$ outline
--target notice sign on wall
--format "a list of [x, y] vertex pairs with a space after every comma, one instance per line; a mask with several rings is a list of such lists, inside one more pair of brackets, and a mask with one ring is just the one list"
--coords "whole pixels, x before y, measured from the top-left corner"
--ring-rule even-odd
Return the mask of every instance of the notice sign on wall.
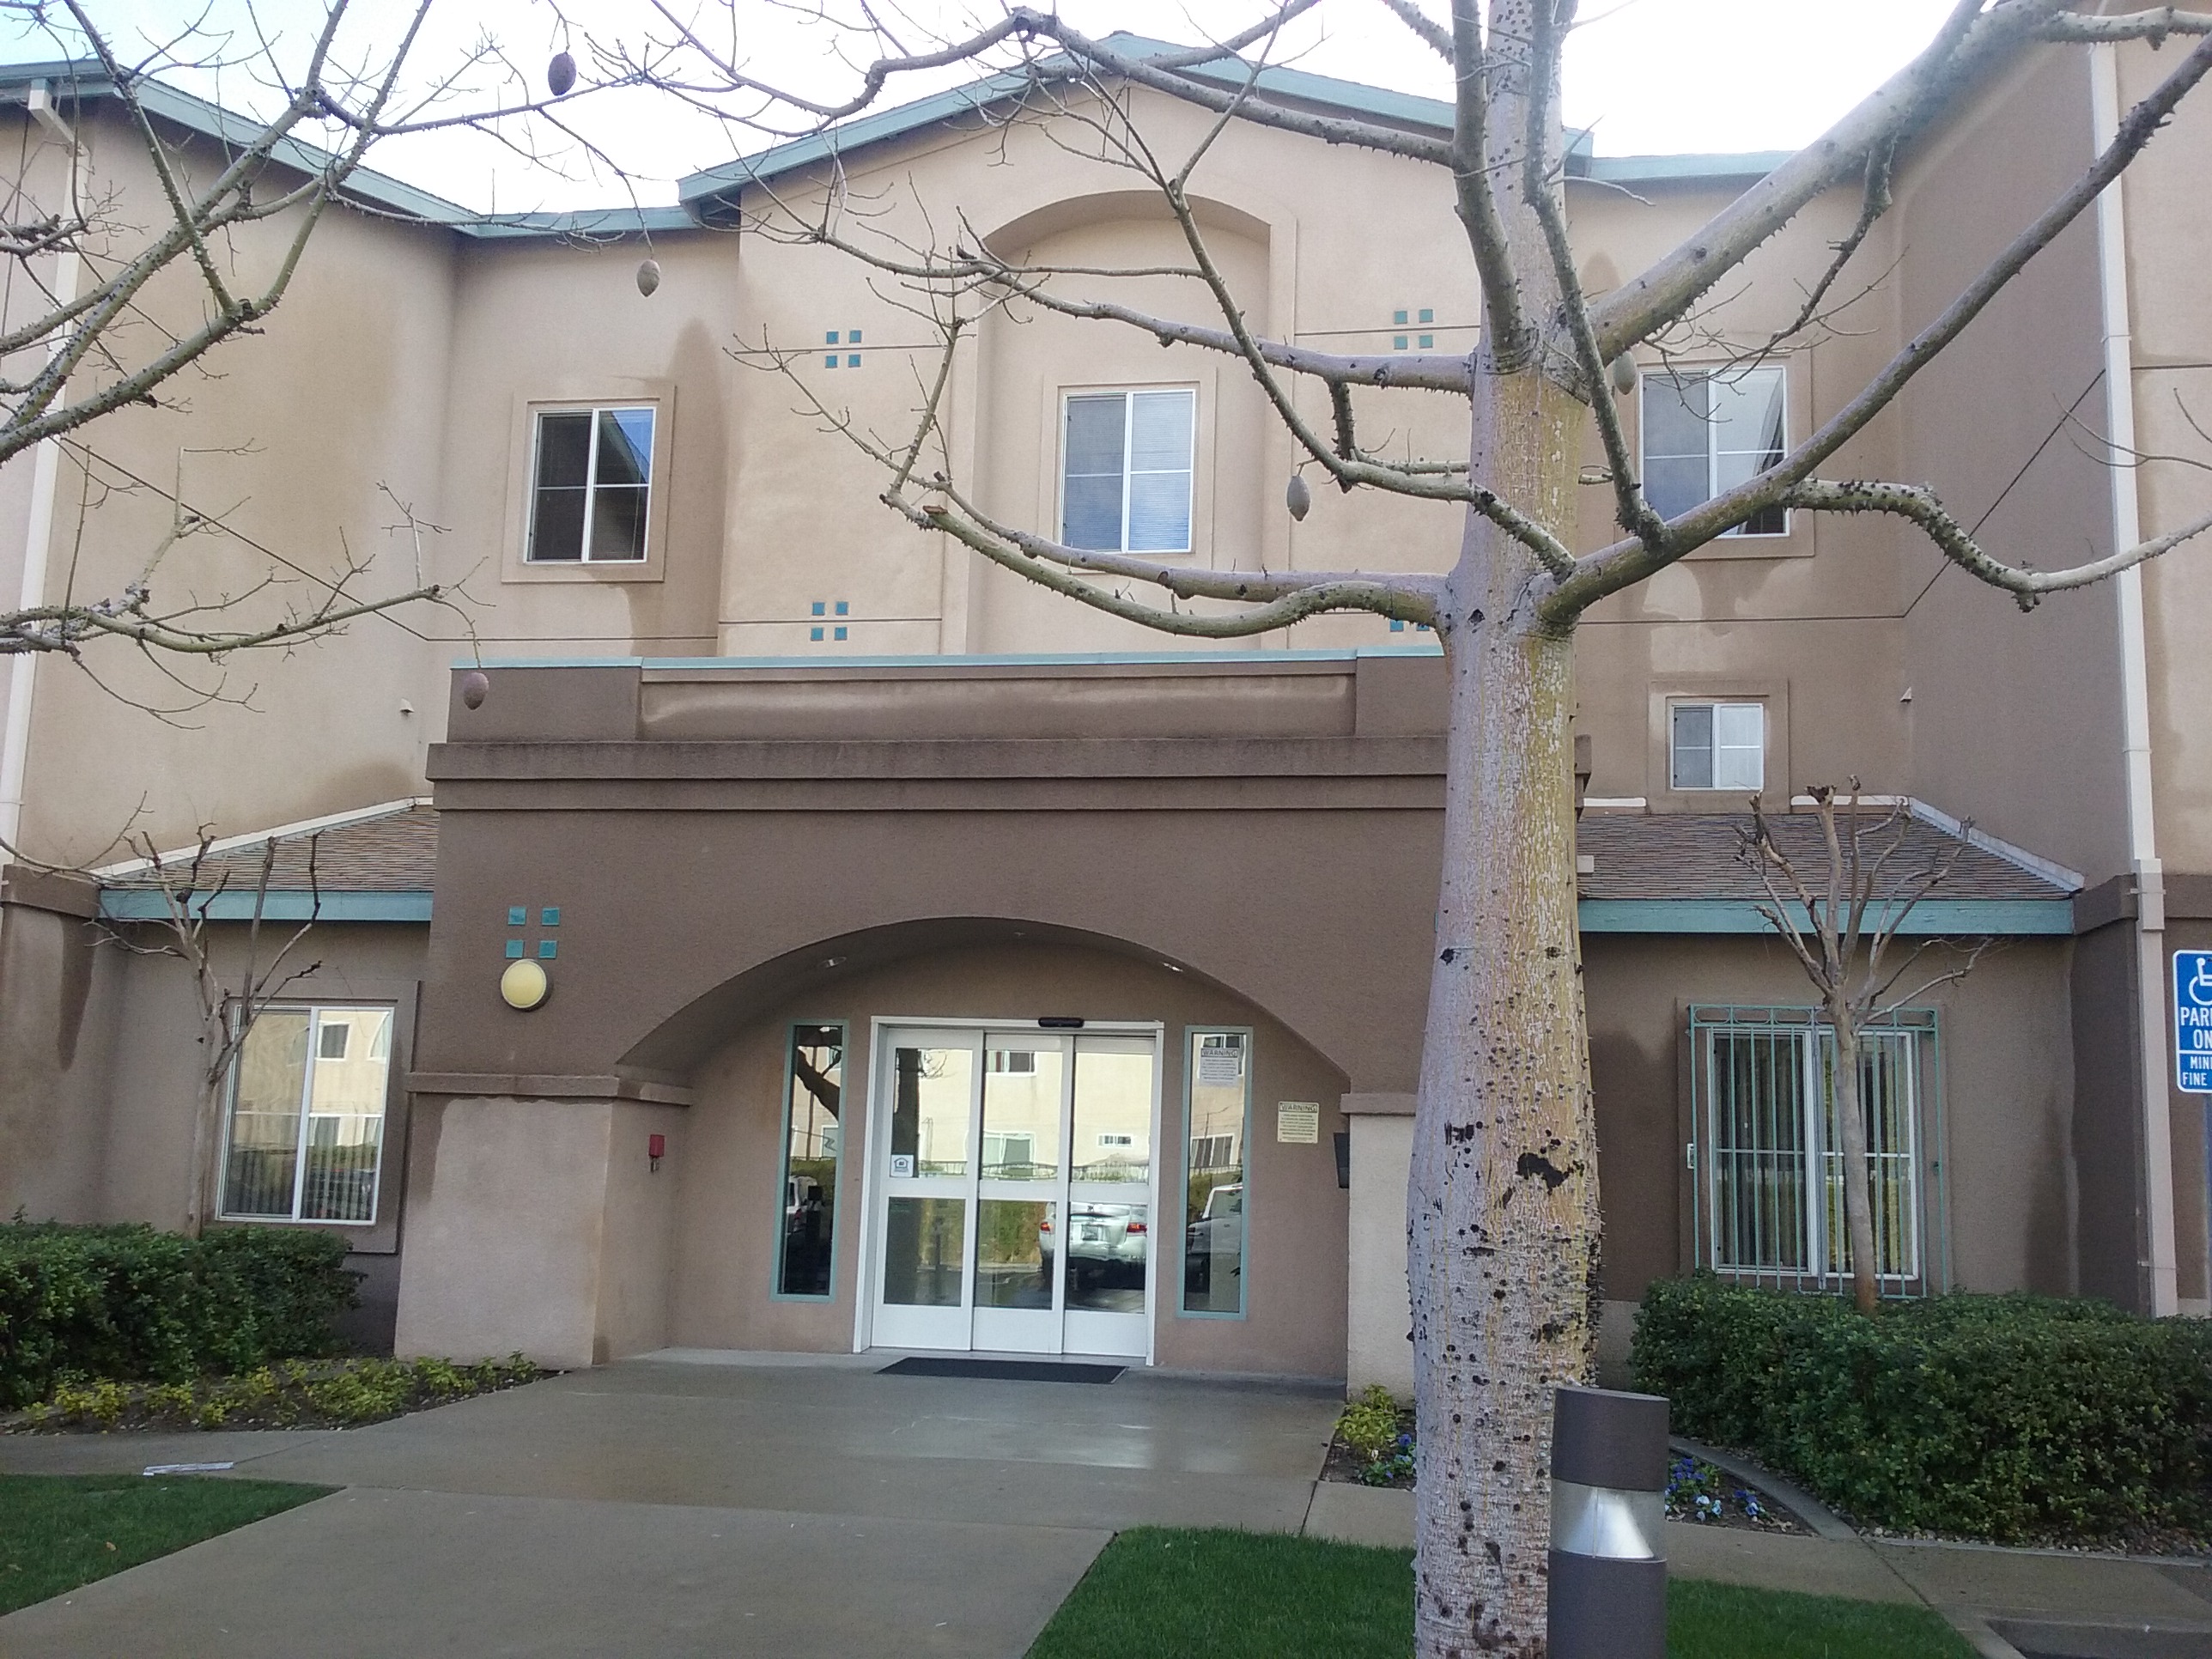
[[2178, 1087], [2185, 1092], [2212, 1093], [2212, 951], [2177, 951], [2173, 956], [2174, 1028], [2176, 1040]]
[[1311, 1145], [1318, 1143], [1320, 1109], [1318, 1103], [1284, 1101], [1278, 1103], [1278, 1142]]

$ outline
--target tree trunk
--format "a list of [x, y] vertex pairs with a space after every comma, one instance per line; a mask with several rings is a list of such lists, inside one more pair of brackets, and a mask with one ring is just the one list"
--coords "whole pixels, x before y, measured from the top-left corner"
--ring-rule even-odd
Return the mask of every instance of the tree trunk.
[[1856, 1304], [1861, 1312], [1872, 1314], [1878, 1303], [1877, 1261], [1871, 1220], [1870, 1171], [1862, 1099], [1859, 1041], [1855, 1022], [1847, 1010], [1830, 1009], [1835, 1036], [1834, 1094], [1841, 1165], [1844, 1216]]
[[[1443, 875], [1408, 1199], [1418, 1438], [1417, 1653], [1423, 1658], [1544, 1653], [1552, 1394], [1559, 1384], [1589, 1381], [1594, 1352], [1597, 1259], [1596, 1173], [1577, 929], [1571, 747], [1571, 636], [1535, 621], [1528, 592], [1538, 568], [1528, 550], [1473, 515], [1440, 622], [1450, 688]], [[1533, 370], [1486, 377], [1475, 400], [1474, 472], [1553, 526], [1568, 524], [1585, 410], [1570, 393]]]

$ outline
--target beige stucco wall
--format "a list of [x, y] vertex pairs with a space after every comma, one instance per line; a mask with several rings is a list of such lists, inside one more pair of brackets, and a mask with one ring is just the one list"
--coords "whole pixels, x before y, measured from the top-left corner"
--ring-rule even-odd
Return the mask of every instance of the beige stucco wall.
[[[2110, 585], [2051, 598], [2027, 616], [2007, 597], [1950, 570], [1932, 550], [1912, 547], [1902, 574], [1915, 792], [1996, 834], [2101, 880], [2124, 863], [2115, 589]], [[2110, 547], [2110, 475], [2094, 454], [2094, 435], [2104, 430], [2094, 226], [2086, 214], [2027, 268], [1907, 392], [1900, 406], [1912, 476], [1930, 482], [1998, 557], [2050, 568], [2099, 555]], [[1917, 331], [2087, 166], [2091, 153], [2087, 58], [2079, 52], [2051, 52], [2007, 91], [1917, 156], [1899, 191], [1902, 264], [1895, 288], [1899, 327]]]

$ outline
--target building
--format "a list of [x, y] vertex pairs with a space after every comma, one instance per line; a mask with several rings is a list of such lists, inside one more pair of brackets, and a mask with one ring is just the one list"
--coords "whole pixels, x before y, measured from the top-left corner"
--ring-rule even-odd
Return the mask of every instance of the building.
[[[267, 335], [230, 349], [186, 414], [130, 410], [46, 463], [0, 472], [1, 581], [37, 546], [70, 546], [80, 587], [134, 568], [168, 502], [240, 501], [200, 572], [415, 518], [444, 528], [387, 553], [466, 585], [473, 639], [434, 611], [252, 666], [255, 708], [206, 703], [183, 731], [129, 708], [143, 666], [18, 668], [9, 690], [18, 845], [98, 883], [11, 866], [0, 912], [0, 1204], [37, 1216], [336, 1225], [366, 1273], [367, 1327], [408, 1352], [507, 1352], [576, 1364], [655, 1348], [975, 1348], [1120, 1354], [1214, 1370], [1404, 1379], [1403, 1195], [1439, 839], [1441, 673], [1434, 647], [1373, 617], [1321, 617], [1233, 648], [1189, 648], [1039, 591], [886, 515], [867, 465], [794, 402], [906, 422], [924, 339], [849, 261], [738, 227], [764, 190], [803, 201], [832, 177], [897, 228], [936, 203], [1043, 263], [1169, 264], [1176, 234], [1116, 173], [996, 118], [988, 82], [685, 180], [682, 210], [484, 221], [374, 177], [322, 231]], [[2027, 1288], [2207, 1312], [2205, 1108], [2175, 1080], [2168, 951], [2212, 945], [2212, 763], [2197, 736], [2203, 552], [2020, 613], [1892, 525], [1796, 515], [1719, 544], [1593, 613], [1580, 635], [1582, 915], [1605, 1210], [1608, 1359], [1645, 1283], [1699, 1265], [1817, 1286], [1834, 1267], [1814, 1000], [1733, 854], [1744, 793], [1780, 801], [1850, 775], [1908, 806], [1915, 860], [1968, 838], [1954, 881], [1914, 915], [1942, 962], [1989, 935], [2003, 945], [1901, 1014], [1875, 1043], [1883, 1273], [1894, 1291]], [[2108, 466], [2101, 439], [2181, 455], [2212, 390], [2212, 250], [2191, 190], [2212, 112], [2191, 104], [2130, 173], [1844, 453], [1845, 471], [1929, 479], [1992, 539], [2046, 567], [2188, 520], [2212, 490], [2186, 465]], [[1293, 453], [1233, 363], [1064, 318], [994, 319], [962, 354], [951, 387], [953, 456], [994, 513], [1221, 565], [1444, 568], [1458, 539], [1450, 509], [1326, 494], [1304, 522], [1280, 505]], [[1858, 264], [1870, 286], [1840, 331], [1747, 377], [1652, 357], [1632, 404], [1654, 487], [1690, 493], [1827, 414], [2087, 162], [2114, 96], [2148, 86], [2154, 60], [2135, 48], [2049, 51], [1917, 145]], [[1259, 330], [1378, 351], [1468, 347], [1474, 280], [1443, 181], [1411, 162], [1238, 126], [1207, 161], [1204, 225]], [[209, 829], [210, 949], [235, 974], [251, 929], [313, 917], [296, 978], [213, 1092], [200, 1088], [204, 1012], [161, 939], [167, 899], [114, 840], [131, 823], [162, 848]], [[1601, 289], [1692, 230], [1777, 157], [1576, 157], [1568, 199], [1589, 283]], [[52, 189], [68, 155], [21, 107], [42, 81], [105, 177], [148, 187], [98, 83], [53, 64], [5, 80], [33, 185]], [[1748, 338], [1782, 325], [1858, 204], [1823, 199], [1759, 258], [1716, 325]], [[1267, 94], [1434, 129], [1441, 106], [1284, 70]], [[1458, 444], [1446, 404], [1403, 392], [1372, 406], [1419, 451]], [[156, 112], [187, 156], [206, 152], [216, 112], [167, 94]], [[1157, 276], [1125, 282], [1129, 302], [1204, 319], [1204, 295]], [[1196, 137], [1197, 115], [1137, 88], [1133, 104], [1163, 143]], [[1604, 538], [1609, 499], [1588, 493], [1584, 543]], [[648, 243], [664, 280], [646, 299], [632, 276]]]

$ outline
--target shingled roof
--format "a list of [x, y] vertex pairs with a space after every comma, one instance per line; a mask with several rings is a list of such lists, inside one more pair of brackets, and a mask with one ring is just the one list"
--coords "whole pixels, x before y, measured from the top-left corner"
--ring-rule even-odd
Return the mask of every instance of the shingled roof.
[[[1755, 867], [1741, 856], [1751, 821], [1749, 813], [1613, 816], [1592, 813], [1578, 824], [1577, 849], [1594, 866], [1578, 880], [1581, 897], [1605, 901], [1765, 901], [1768, 896]], [[2070, 897], [2069, 890], [2023, 866], [1972, 842], [1961, 847], [1954, 835], [1917, 817], [1901, 817], [1894, 825], [1876, 829], [1888, 809], [1876, 807], [1861, 818], [1867, 830], [1866, 857], [1897, 844], [1881, 872], [1882, 896], [1891, 896], [1955, 851], [1957, 862], [1929, 896], [1949, 900], [2060, 900]], [[1827, 860], [1818, 817], [1811, 812], [1770, 814], [1768, 820], [1776, 845], [1818, 893], [1827, 877]]]
[[[437, 814], [425, 801], [404, 801], [216, 842], [202, 864], [195, 891], [216, 894], [208, 913], [217, 918], [250, 917], [266, 848], [273, 838], [277, 851], [264, 915], [270, 919], [428, 921], [436, 869]], [[1577, 825], [1577, 850], [1590, 866], [1577, 879], [1586, 933], [1754, 933], [1769, 926], [1757, 908], [1768, 897], [1755, 871], [1741, 855], [1748, 814], [1590, 814]], [[1917, 906], [1906, 931], [1928, 933], [2062, 933], [2070, 931], [2070, 890], [2050, 876], [1914, 815], [1879, 831], [1880, 845], [1899, 844], [1883, 872], [1886, 896], [1956, 851], [1949, 877]], [[102, 911], [118, 919], [155, 919], [166, 915], [161, 878], [142, 860], [103, 871]], [[1775, 840], [1812, 884], [1825, 881], [1826, 860], [1816, 817], [1799, 811], [1770, 817]], [[173, 881], [180, 878], [193, 856], [190, 848], [162, 855]]]
[[216, 918], [250, 916], [270, 844], [276, 848], [264, 915], [270, 919], [304, 919], [311, 911], [325, 921], [428, 921], [437, 850], [436, 812], [422, 799], [404, 799], [361, 811], [215, 842], [193, 871], [196, 848], [161, 854], [159, 871], [143, 858], [101, 870], [103, 914], [122, 919], [156, 919], [167, 912], [161, 888], [190, 880], [195, 894], [215, 894], [208, 913]]

